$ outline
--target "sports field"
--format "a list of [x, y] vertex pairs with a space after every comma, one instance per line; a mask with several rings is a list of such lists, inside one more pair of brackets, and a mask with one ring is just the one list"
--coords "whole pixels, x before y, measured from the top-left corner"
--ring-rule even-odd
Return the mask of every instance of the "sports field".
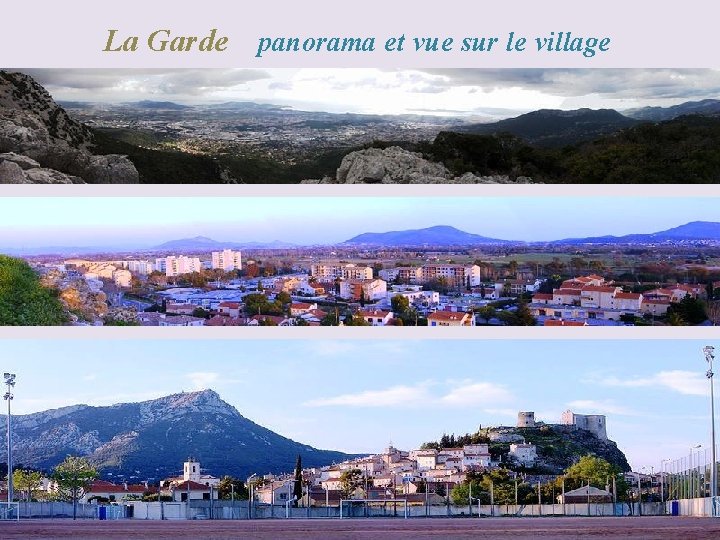
[[304, 539], [320, 538], [339, 539], [376, 539], [382, 537], [475, 539], [480, 538], [511, 538], [515, 540], [542, 538], [618, 538], [629, 539], [670, 538], [686, 540], [720, 538], [720, 519], [707, 518], [656, 517], [593, 518], [551, 518], [409, 519], [279, 520], [227, 521], [157, 521], [123, 520], [118, 521], [24, 520], [17, 522], [0, 522], [0, 538], [7, 539], [37, 537], [48, 538], [152, 538], [156, 539], [187, 538], [219, 539], [232, 538], [273, 539], [281, 538]]

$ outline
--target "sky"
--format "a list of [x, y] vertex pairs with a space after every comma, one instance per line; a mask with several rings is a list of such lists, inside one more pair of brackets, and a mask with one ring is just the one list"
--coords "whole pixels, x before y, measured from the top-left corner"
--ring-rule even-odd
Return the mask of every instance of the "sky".
[[720, 343], [689, 340], [572, 341], [566, 340], [430, 340], [426, 341], [220, 340], [3, 340], [2, 369], [17, 374], [13, 414], [25, 414], [73, 404], [103, 405], [146, 400], [184, 391], [211, 388], [245, 417], [284, 436], [320, 448], [362, 453], [379, 453], [390, 443], [407, 451], [447, 433], [464, 434], [481, 426], [515, 425], [518, 411], [534, 411], [537, 420], [559, 424], [561, 412], [570, 409], [579, 414], [606, 414], [608, 436], [625, 452], [633, 469], [659, 469], [662, 460], [686, 457], [690, 448], [699, 444], [706, 450], [710, 445], [710, 401], [703, 347]]
[[499, 118], [543, 108], [574, 109], [584, 107], [625, 109], [646, 106], [669, 106], [684, 102], [717, 97], [720, 93], [720, 70], [708, 69], [468, 69], [391, 70], [346, 68], [342, 69], [304, 69], [21, 69], [42, 83], [55, 99], [94, 102], [126, 102], [146, 99], [191, 104], [231, 101], [252, 101], [290, 106], [301, 110], [382, 114], [423, 114]]
[[653, 233], [693, 221], [718, 221], [718, 202], [715, 198], [671, 197], [640, 198], [634, 197], [369, 197], [279, 197], [146, 197], [5, 197], [0, 199], [0, 249], [66, 246], [124, 248], [155, 246], [166, 241], [202, 235], [222, 242], [281, 241], [304, 245], [333, 244], [342, 242], [362, 233], [413, 229], [441, 225], [451, 225], [467, 232], [505, 240], [543, 241], [608, 234]]

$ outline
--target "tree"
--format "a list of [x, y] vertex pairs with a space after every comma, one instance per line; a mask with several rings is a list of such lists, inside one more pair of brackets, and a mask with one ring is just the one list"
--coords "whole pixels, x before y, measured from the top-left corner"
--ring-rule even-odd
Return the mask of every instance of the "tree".
[[42, 479], [42, 474], [38, 471], [19, 469], [15, 469], [13, 473], [13, 484], [15, 488], [24, 494], [25, 500], [29, 502], [32, 498], [32, 492], [35, 490], [40, 488]]
[[63, 498], [71, 500], [73, 504], [73, 519], [76, 519], [77, 511], [77, 502], [90, 482], [98, 477], [98, 471], [86, 458], [68, 455], [63, 462], [56, 466], [52, 475], [53, 480], [57, 483], [59, 492]]
[[243, 481], [227, 475], [222, 478], [218, 484], [218, 497], [221, 499], [232, 499], [234, 494], [234, 498], [244, 500], [248, 499], [248, 489]]
[[350, 469], [343, 472], [340, 477], [341, 487], [341, 493], [344, 498], [350, 498], [357, 489], [363, 485], [363, 478], [362, 471], [357, 468]]
[[393, 296], [391, 300], [391, 306], [394, 313], [400, 316], [406, 312], [409, 308], [410, 304], [409, 299], [402, 295], [398, 294]]
[[625, 494], [627, 490], [627, 485], [622, 478], [621, 471], [618, 467], [599, 457], [590, 455], [586, 455], [565, 471], [566, 482], [565, 489], [575, 489], [590, 482], [590, 485], [602, 489], [606, 489], [612, 485], [612, 478], [616, 479], [617, 494]]
[[295, 501], [295, 505], [297, 505], [297, 501], [301, 500], [303, 496], [302, 485], [303, 476], [302, 475], [302, 461], [301, 456], [302, 455], [298, 454], [295, 467], [294, 475], [294, 479], [293, 492]]
[[281, 304], [283, 306], [291, 303], [292, 299], [290, 294], [284, 291], [282, 291], [276, 295], [275, 300]]
[[494, 318], [497, 314], [496, 309], [491, 306], [488, 305], [480, 307], [477, 311], [478, 311], [478, 315], [488, 323], [490, 319]]
[[326, 315], [320, 322], [321, 326], [338, 326], [339, 324], [337, 315], [335, 311], [332, 311]]
[[516, 320], [515, 325], [520, 326], [535, 326], [537, 322], [536, 318], [532, 314], [530, 310], [526, 301], [520, 300], [518, 304], [517, 309], [515, 313], [515, 318]]

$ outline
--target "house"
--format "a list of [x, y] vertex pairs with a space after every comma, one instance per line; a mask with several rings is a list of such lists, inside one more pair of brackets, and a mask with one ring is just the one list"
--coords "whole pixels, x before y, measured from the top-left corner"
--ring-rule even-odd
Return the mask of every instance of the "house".
[[243, 326], [247, 325], [248, 319], [244, 317], [234, 317], [222, 315], [216, 315], [205, 321], [205, 326]]
[[205, 319], [201, 318], [184, 315], [176, 315], [178, 316], [167, 317], [159, 319], [159, 323], [158, 326], [203, 326], [205, 322]]
[[189, 458], [183, 465], [183, 476], [166, 479], [161, 482], [161, 495], [169, 495], [174, 502], [185, 502], [189, 500], [203, 500], [218, 499], [218, 493], [217, 487], [221, 479], [207, 474], [202, 474], [200, 463], [193, 458]]
[[254, 315], [248, 319], [247, 326], [290, 326], [293, 324], [291, 320], [286, 317], [282, 316], [264, 315]]
[[301, 315], [309, 313], [313, 310], [319, 309], [317, 303], [294, 302], [290, 304], [290, 315], [293, 317], [297, 317]]
[[369, 325], [374, 326], [387, 326], [390, 322], [393, 317], [393, 311], [375, 310], [360, 310], [358, 313]]
[[260, 503], [285, 505], [289, 501], [293, 500], [294, 478], [280, 480], [271, 480], [263, 485], [254, 489], [254, 499]]
[[218, 308], [218, 312], [222, 315], [226, 315], [230, 317], [239, 317], [241, 313], [242, 307], [241, 303], [229, 301], [219, 302]]
[[94, 480], [89, 484], [80, 500], [81, 503], [84, 503], [101, 500], [106, 500], [118, 502], [135, 499], [140, 499], [146, 493], [157, 492], [157, 488], [151, 488], [146, 484], [115, 484], [111, 482], [102, 480]]
[[446, 311], [437, 311], [428, 315], [428, 326], [475, 326], [475, 318], [471, 312], [462, 313]]
[[166, 304], [165, 311], [167, 314], [182, 315], [187, 315], [192, 316], [197, 306], [192, 304], [186, 303], [176, 303], [167, 301]]
[[354, 279], [340, 281], [339, 288], [339, 297], [356, 301], [364, 300], [372, 302], [385, 298], [387, 294], [387, 283], [381, 279], [364, 279], [360, 280]]
[[510, 445], [510, 449], [508, 455], [509, 458], [521, 465], [528, 466], [532, 466], [535, 462], [537, 458], [537, 449], [535, 445], [531, 443], [514, 443]]

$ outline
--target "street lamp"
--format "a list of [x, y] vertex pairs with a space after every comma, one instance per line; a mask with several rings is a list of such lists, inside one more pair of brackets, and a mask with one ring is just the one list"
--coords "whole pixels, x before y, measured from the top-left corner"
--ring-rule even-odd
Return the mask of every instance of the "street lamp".
[[716, 456], [715, 420], [714, 397], [714, 390], [712, 364], [714, 357], [714, 346], [705, 346], [703, 349], [704, 356], [709, 365], [706, 376], [709, 380], [710, 386], [711, 410], [711, 486], [711, 515], [716, 516], [715, 505], [715, 500], [717, 493], [717, 480], [716, 475], [717, 471]]
[[256, 477], [256, 473], [254, 473], [246, 479], [246, 485], [248, 489], [248, 519], [252, 519], [253, 495], [254, 495], [253, 490], [253, 486], [252, 479]]
[[15, 386], [15, 381], [16, 375], [11, 373], [5, 372], [4, 375], [5, 385], [7, 386], [7, 390], [3, 397], [7, 402], [8, 407], [7, 418], [7, 467], [8, 471], [7, 492], [7, 502], [10, 503], [13, 501], [13, 489], [12, 466], [12, 449], [11, 426], [11, 402], [13, 398], [12, 388]]

